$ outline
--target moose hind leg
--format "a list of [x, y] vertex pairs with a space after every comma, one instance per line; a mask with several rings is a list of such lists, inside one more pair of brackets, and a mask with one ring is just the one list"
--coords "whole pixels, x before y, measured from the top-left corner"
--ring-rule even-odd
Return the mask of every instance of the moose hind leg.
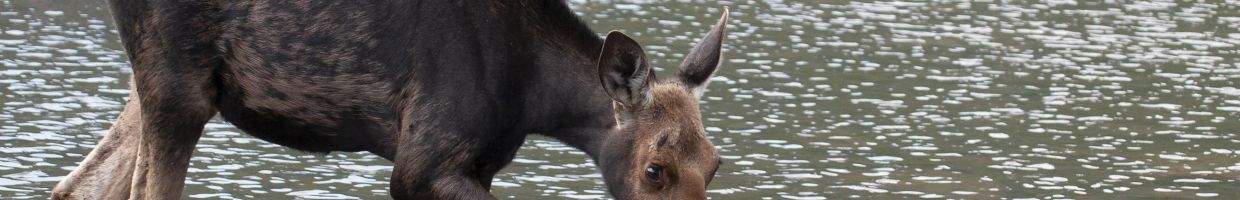
[[131, 178], [137, 156], [141, 117], [139, 105], [136, 93], [131, 93], [131, 97], [128, 101], [120, 116], [112, 126], [109, 132], [86, 157], [77, 168], [57, 184], [53, 191], [52, 199], [124, 199], [128, 197]]

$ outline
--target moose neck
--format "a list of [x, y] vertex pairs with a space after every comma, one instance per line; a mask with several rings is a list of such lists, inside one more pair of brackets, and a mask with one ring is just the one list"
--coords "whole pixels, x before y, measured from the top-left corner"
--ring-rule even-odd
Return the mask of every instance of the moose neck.
[[603, 90], [597, 70], [597, 60], [603, 41], [596, 33], [578, 19], [563, 1], [539, 1], [536, 5], [527, 4], [523, 14], [524, 34], [532, 43], [526, 47], [535, 54], [535, 62], [539, 70], [537, 88], [537, 93], [533, 95], [536, 102], [532, 102], [539, 114], [530, 120], [544, 122], [543, 129], [537, 132], [554, 138], [566, 144], [586, 152], [590, 157], [597, 161], [602, 147], [614, 133], [616, 124], [611, 104], [612, 100]]

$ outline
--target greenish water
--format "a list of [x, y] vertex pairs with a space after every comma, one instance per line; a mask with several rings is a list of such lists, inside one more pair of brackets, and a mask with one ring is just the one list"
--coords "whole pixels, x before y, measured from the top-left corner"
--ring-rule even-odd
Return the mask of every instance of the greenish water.
[[[702, 105], [709, 134], [726, 159], [709, 191], [713, 199], [951, 198], [956, 199], [1143, 199], [1185, 198], [1240, 199], [1240, 59], [1240, 1], [1146, 1], [1095, 3], [1080, 1], [1014, 2], [695, 1], [691, 3], [596, 1], [570, 1], [597, 33], [620, 29], [642, 42], [657, 65], [674, 67], [726, 5], [732, 8], [726, 61]], [[129, 70], [104, 2], [76, 0], [56, 1], [0, 0], [0, 139], [0, 199], [46, 199], [50, 188], [88, 153], [122, 108]], [[392, 163], [364, 153], [306, 154], [255, 139], [218, 120], [209, 125], [197, 149], [187, 181], [186, 197], [212, 199], [385, 199]], [[516, 161], [495, 178], [494, 195], [503, 198], [607, 198], [595, 166], [581, 152], [545, 138], [531, 138], [520, 151]]]

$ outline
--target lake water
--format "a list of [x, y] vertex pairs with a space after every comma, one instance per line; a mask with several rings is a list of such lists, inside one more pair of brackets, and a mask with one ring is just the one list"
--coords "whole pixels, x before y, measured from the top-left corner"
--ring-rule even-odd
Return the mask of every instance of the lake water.
[[[959, 2], [733, 1], [682, 3], [590, 1], [574, 0], [570, 4], [599, 33], [619, 28], [644, 44], [655, 65], [674, 67], [726, 5], [732, 8], [725, 63], [703, 103], [703, 112], [711, 139], [721, 149], [725, 161], [708, 193], [715, 199], [886, 199], [899, 198], [1028, 199], [1240, 198], [1240, 52], [1240, 2], [1233, 0], [1192, 2], [1148, 1], [1094, 3], [1058, 0], [1035, 4], [1000, 1]], [[46, 199], [50, 188], [89, 152], [121, 110], [130, 71], [103, 1], [0, 0], [0, 159], [0, 199]], [[216, 119], [201, 139], [187, 179], [186, 197], [197, 199], [373, 199], [386, 198], [392, 163], [365, 153], [306, 154], [253, 138]], [[595, 166], [583, 153], [547, 138], [533, 137], [522, 148], [515, 161], [495, 178], [494, 196], [514, 199], [607, 198]]]

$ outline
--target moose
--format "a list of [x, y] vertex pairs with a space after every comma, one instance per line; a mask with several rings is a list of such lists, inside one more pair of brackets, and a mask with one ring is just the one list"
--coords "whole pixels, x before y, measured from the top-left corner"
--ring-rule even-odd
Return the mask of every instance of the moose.
[[728, 13], [725, 7], [721, 18], [686, 55], [671, 78], [657, 79], [642, 45], [621, 32], [613, 31], [602, 38], [583, 23], [562, 0], [392, 1], [372, 0], [350, 1], [270, 0], [234, 1], [172, 1], [108, 0], [122, 42], [133, 70], [130, 97], [114, 125], [82, 162], [52, 190], [53, 199], [180, 199], [189, 162], [205, 124], [217, 114], [244, 132], [262, 140], [307, 152], [368, 151], [394, 163], [389, 189], [394, 199], [495, 199], [489, 192], [493, 176], [511, 161], [529, 134], [545, 135], [585, 152], [597, 164], [610, 194], [617, 199], [707, 199], [707, 189], [721, 163], [719, 152], [706, 136], [698, 104], [714, 72], [720, 67]]

